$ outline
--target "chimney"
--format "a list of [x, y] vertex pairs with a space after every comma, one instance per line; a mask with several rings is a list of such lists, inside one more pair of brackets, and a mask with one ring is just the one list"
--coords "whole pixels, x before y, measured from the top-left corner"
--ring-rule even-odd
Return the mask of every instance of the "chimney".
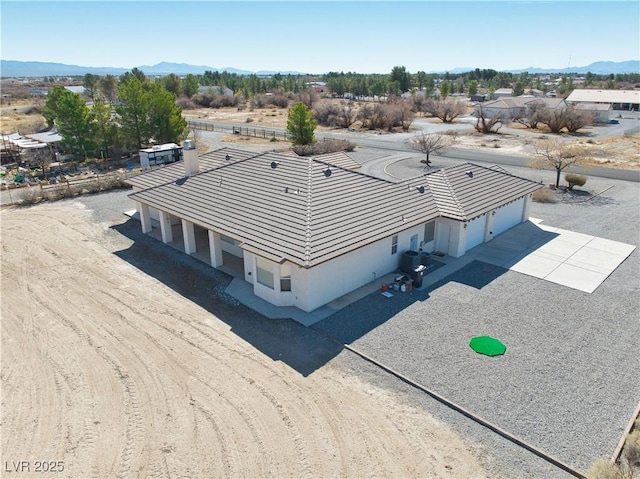
[[199, 173], [199, 160], [194, 140], [184, 140], [183, 143], [183, 154], [185, 170], [185, 176], [191, 176]]

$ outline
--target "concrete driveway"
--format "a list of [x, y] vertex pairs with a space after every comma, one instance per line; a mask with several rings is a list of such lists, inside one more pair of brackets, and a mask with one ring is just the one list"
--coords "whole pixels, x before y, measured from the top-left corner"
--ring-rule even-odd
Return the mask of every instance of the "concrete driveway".
[[490, 242], [477, 246], [464, 256], [470, 260], [475, 259], [588, 293], [595, 291], [606, 279], [634, 250], [635, 246], [549, 226], [542, 224], [542, 220], [532, 219], [503, 233]]

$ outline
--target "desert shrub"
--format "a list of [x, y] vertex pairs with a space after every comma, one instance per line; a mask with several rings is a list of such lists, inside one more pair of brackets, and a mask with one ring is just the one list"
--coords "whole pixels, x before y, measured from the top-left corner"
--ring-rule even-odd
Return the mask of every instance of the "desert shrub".
[[624, 449], [624, 456], [628, 464], [631, 468], [635, 468], [640, 469], [640, 429], [634, 429], [628, 436], [625, 442]]
[[191, 98], [192, 100], [195, 104], [196, 105], [200, 107], [209, 107], [210, 104], [213, 99], [214, 95], [211, 93], [198, 93]]
[[633, 475], [632, 471], [618, 465], [612, 464], [605, 459], [599, 458], [594, 461], [586, 474], [587, 479], [632, 479]]
[[196, 104], [192, 100], [185, 96], [180, 96], [176, 101], [176, 105], [180, 107], [184, 110], [188, 109], [192, 109], [196, 108]]
[[565, 180], [569, 186], [569, 190], [573, 190], [575, 186], [583, 187], [587, 180], [587, 176], [578, 174], [568, 173], [565, 176]]
[[346, 140], [324, 139], [312, 144], [304, 145], [298, 145], [292, 148], [295, 153], [301, 156], [311, 156], [337, 152], [340, 151], [353, 151], [356, 145]]
[[532, 200], [541, 203], [556, 203], [558, 200], [555, 192], [547, 188], [542, 188], [537, 190], [532, 193]]
[[339, 122], [338, 118], [340, 114], [340, 106], [333, 104], [320, 104], [315, 107], [313, 111], [314, 117], [319, 124], [325, 126], [337, 126]]
[[251, 99], [251, 107], [256, 108], [263, 108], [269, 105], [272, 105], [281, 108], [287, 108], [289, 105], [289, 99], [284, 95], [280, 93], [277, 93], [269, 95], [257, 95]]
[[209, 108], [219, 108], [236, 106], [238, 102], [238, 97], [234, 96], [220, 95], [214, 95], [209, 104]]
[[23, 189], [21, 194], [22, 204], [26, 204], [28, 205], [35, 204], [43, 200], [42, 190], [38, 187], [30, 187]]
[[245, 121], [246, 123], [250, 123], [254, 121], [254, 119], [250, 117], [247, 117]]

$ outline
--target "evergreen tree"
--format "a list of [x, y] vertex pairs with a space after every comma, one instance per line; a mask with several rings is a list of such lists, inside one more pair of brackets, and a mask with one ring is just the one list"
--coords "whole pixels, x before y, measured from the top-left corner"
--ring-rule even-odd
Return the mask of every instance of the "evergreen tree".
[[303, 102], [299, 102], [289, 109], [287, 123], [287, 131], [292, 137], [292, 141], [293, 145], [306, 145], [314, 143], [316, 140], [314, 133], [317, 123], [313, 116], [312, 112]]

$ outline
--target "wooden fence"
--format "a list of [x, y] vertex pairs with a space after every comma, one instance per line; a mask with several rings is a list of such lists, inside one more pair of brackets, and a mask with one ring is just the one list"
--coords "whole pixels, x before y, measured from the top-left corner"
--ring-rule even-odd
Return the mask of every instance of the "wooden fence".
[[225, 131], [229, 131], [233, 134], [263, 138], [267, 139], [276, 138], [274, 139], [291, 140], [291, 135], [284, 131], [280, 130], [270, 130], [262, 128], [253, 128], [237, 126], [231, 126], [231, 128], [227, 125], [216, 124], [212, 122], [208, 122], [195, 120], [187, 120], [187, 125], [189, 129], [224, 132]]

